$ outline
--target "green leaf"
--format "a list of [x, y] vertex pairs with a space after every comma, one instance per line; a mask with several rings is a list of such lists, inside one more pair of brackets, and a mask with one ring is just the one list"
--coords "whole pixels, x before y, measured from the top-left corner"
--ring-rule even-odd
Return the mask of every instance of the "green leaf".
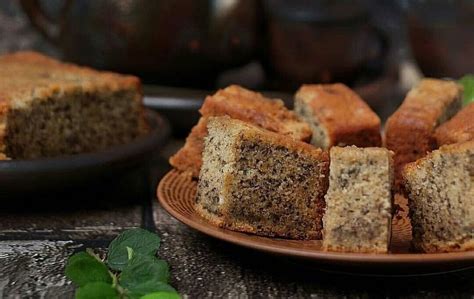
[[175, 289], [168, 284], [162, 282], [154, 283], [148, 282], [150, 283], [144, 283], [137, 286], [132, 290], [127, 293], [130, 298], [133, 299], [137, 299], [142, 297], [148, 294], [157, 292], [176, 293], [177, 293]]
[[106, 283], [102, 282], [93, 282], [87, 284], [84, 286], [77, 289], [75, 296], [76, 299], [119, 299], [119, 296], [116, 290], [110, 285]]
[[[154, 284], [161, 286], [161, 283], [167, 283], [169, 279], [169, 270], [168, 263], [162, 260], [160, 260], [152, 256], [148, 256], [134, 253], [133, 257], [127, 266], [123, 270], [119, 282], [121, 286], [131, 291], [137, 289], [142, 289], [145, 284], [147, 288], [152, 288]], [[157, 290], [150, 290], [153, 291], [161, 291], [161, 289]]]
[[156, 252], [159, 248], [160, 242], [160, 238], [155, 234], [143, 229], [138, 228], [125, 231], [110, 243], [109, 247], [109, 251], [107, 259], [107, 263], [111, 269], [121, 271], [128, 264], [129, 258], [129, 251], [127, 247], [131, 248], [133, 250], [133, 254], [139, 254], [149, 256], [155, 256]]
[[141, 297], [140, 299], [178, 299], [182, 298], [178, 295], [180, 294], [169, 292], [154, 292]]
[[152, 292], [165, 291], [176, 292], [172, 287], [167, 284], [169, 280], [169, 268], [167, 263], [154, 257], [134, 254], [128, 265], [123, 270], [120, 276], [119, 283], [122, 287], [128, 290], [131, 297], [138, 298], [144, 295]]
[[466, 105], [470, 103], [470, 102], [474, 102], [474, 74], [469, 74], [464, 76], [458, 81], [463, 85], [464, 89], [464, 105]]
[[86, 252], [79, 252], [70, 257], [67, 264], [65, 268], [65, 272], [66, 276], [78, 286], [83, 286], [89, 283], [94, 282], [103, 282], [108, 284], [112, 284], [112, 278], [105, 264], [103, 263], [95, 257]]

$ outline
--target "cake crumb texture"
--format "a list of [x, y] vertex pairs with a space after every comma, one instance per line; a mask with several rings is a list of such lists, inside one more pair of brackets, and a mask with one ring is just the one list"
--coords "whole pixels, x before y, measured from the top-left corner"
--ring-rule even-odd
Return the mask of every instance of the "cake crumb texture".
[[115, 145], [127, 143], [146, 131], [147, 127], [145, 122], [139, 78], [107, 72], [100, 72], [87, 68], [60, 62], [35, 52], [19, 52], [0, 57], [0, 125], [0, 151], [10, 158], [17, 159], [25, 159], [56, 156], [96, 151]]
[[205, 138], [205, 146], [203, 156], [203, 163], [198, 184], [196, 210], [204, 217], [219, 226], [233, 230], [266, 236], [296, 239], [321, 239], [321, 234], [324, 203], [323, 197], [327, 189], [328, 161], [327, 153], [308, 144], [265, 130], [244, 122], [226, 117], [211, 117], [208, 123], [208, 134]]
[[405, 185], [409, 198], [410, 213], [413, 229], [413, 244], [415, 249], [424, 252], [444, 252], [474, 250], [474, 140], [469, 142], [446, 145], [432, 152], [425, 157], [406, 165], [403, 174]]
[[332, 147], [330, 151], [330, 166], [329, 189], [325, 196], [326, 204], [326, 210], [323, 220], [324, 225], [323, 236], [323, 249], [331, 251], [377, 253], [384, 253], [388, 252], [391, 234], [392, 204], [392, 195], [391, 191], [393, 176], [392, 157], [393, 153], [383, 148], [359, 148], [352, 146], [350, 147]]

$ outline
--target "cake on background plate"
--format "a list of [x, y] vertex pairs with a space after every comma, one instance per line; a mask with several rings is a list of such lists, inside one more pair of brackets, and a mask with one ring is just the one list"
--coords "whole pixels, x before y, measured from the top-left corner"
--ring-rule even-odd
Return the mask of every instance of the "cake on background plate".
[[353, 146], [349, 147], [332, 147], [330, 151], [330, 162], [329, 189], [325, 196], [326, 206], [325, 214], [323, 218], [324, 227], [323, 234], [323, 249], [330, 251], [374, 253], [387, 253], [390, 246], [392, 210], [392, 193], [393, 169], [392, 152], [384, 148], [359, 148]]
[[410, 216], [413, 228], [413, 245], [419, 251], [435, 253], [440, 252], [474, 250], [474, 140], [469, 142], [446, 145], [432, 152], [425, 157], [406, 165], [403, 172], [404, 182], [409, 196]]
[[196, 208], [197, 212], [214, 224], [228, 229], [266, 236], [299, 239], [321, 239], [322, 217], [324, 206], [324, 197], [327, 187], [328, 163], [327, 153], [308, 144], [265, 130], [244, 122], [226, 117], [211, 117], [208, 122], [208, 134], [205, 138], [205, 146], [203, 156], [203, 163], [199, 178]]
[[95, 71], [91, 69], [63, 63], [34, 52], [19, 52], [0, 56], [0, 152], [11, 159], [28, 159], [90, 152], [129, 142], [145, 132], [147, 128], [144, 117], [140, 81], [135, 77]]

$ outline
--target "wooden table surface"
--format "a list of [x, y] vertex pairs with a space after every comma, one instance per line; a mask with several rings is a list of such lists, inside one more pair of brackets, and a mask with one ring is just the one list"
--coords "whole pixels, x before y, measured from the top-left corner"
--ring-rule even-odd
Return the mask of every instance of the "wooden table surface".
[[319, 265], [266, 254], [243, 248], [210, 238], [183, 225], [167, 214], [158, 204], [154, 193], [157, 180], [169, 169], [165, 159], [180, 143], [173, 142], [150, 162], [151, 174], [144, 168], [121, 177], [102, 182], [97, 186], [54, 195], [34, 195], [22, 202], [17, 200], [13, 203], [3, 200], [0, 216], [0, 298], [74, 298], [74, 288], [63, 274], [65, 262], [73, 252], [88, 247], [103, 249], [114, 236], [124, 229], [140, 226], [157, 232], [162, 238], [162, 247], [157, 254], [171, 263], [172, 284], [186, 298], [379, 298], [474, 298], [474, 269], [435, 275], [396, 276], [392, 277], [366, 275], [373, 270], [338, 268], [328, 265]]

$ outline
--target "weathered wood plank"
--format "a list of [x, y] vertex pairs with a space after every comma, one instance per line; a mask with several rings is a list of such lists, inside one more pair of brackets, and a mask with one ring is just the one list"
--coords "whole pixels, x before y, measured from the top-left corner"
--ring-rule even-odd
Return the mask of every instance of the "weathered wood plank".
[[74, 288], [63, 274], [65, 263], [68, 257], [73, 251], [75, 246], [73, 242], [67, 241], [0, 241], [0, 298], [73, 298], [74, 292]]

